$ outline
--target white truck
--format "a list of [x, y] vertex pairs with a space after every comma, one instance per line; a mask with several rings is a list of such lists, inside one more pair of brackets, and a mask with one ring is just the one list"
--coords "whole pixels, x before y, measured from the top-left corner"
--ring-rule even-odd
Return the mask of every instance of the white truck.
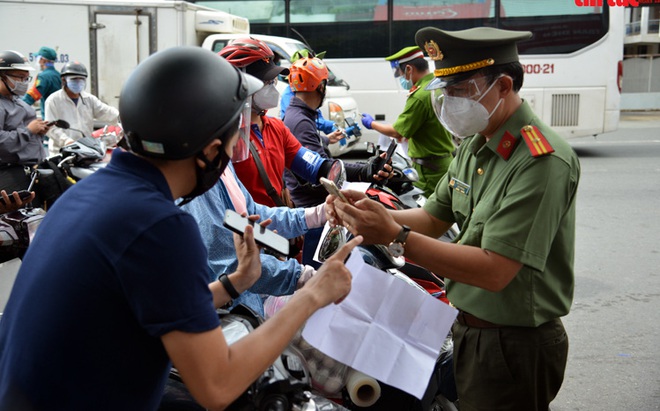
[[249, 33], [250, 28], [249, 21], [244, 18], [184, 1], [152, 0], [124, 1], [118, 0], [0, 0], [0, 50], [15, 50], [22, 53], [39, 68], [34, 56], [41, 46], [47, 46], [56, 50], [58, 58], [54, 66], [59, 70], [68, 61], [79, 61], [86, 66], [90, 75], [87, 84], [89, 90], [107, 104], [117, 107], [121, 88], [126, 78], [136, 65], [152, 53], [169, 47], [185, 45], [201, 46], [205, 38], [213, 33]]

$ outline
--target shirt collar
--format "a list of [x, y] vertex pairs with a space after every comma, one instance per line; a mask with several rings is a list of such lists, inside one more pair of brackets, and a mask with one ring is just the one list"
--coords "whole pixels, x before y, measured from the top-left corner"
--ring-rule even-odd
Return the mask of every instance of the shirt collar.
[[107, 167], [134, 175], [137, 179], [144, 180], [153, 185], [170, 200], [173, 201], [171, 190], [162, 172], [155, 166], [147, 160], [132, 153], [124, 150], [120, 148], [116, 148], [112, 153], [111, 161]]

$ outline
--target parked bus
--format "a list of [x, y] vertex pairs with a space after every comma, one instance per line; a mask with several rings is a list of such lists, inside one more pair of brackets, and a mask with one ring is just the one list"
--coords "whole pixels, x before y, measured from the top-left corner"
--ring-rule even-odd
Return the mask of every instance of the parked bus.
[[514, 30], [530, 30], [535, 36], [530, 40], [518, 44], [526, 76], [520, 93], [544, 121], [567, 138], [594, 135], [615, 130], [619, 122], [624, 30], [624, 8], [619, 6], [578, 6], [571, 0], [447, 0], [440, 2], [433, 0], [223, 0], [197, 2], [208, 6], [246, 17], [250, 20], [252, 33], [299, 38], [299, 32], [316, 51], [327, 51], [326, 58], [336, 74], [348, 83], [360, 109], [385, 122], [394, 122], [404, 105], [406, 92], [399, 88], [384, 57], [414, 43], [414, 35], [418, 29], [429, 26], [450, 30], [457, 30], [480, 26], [488, 26]]

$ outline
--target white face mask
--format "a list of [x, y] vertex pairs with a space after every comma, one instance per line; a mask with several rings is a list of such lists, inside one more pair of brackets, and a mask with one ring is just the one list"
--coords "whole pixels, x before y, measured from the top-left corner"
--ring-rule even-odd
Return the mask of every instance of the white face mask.
[[7, 80], [14, 85], [11, 85], [5, 81], [5, 84], [11, 93], [16, 96], [21, 97], [26, 94], [29, 87], [30, 81], [29, 79], [24, 81], [20, 81], [12, 77], [8, 76]]
[[85, 89], [86, 81], [83, 79], [66, 79], [67, 89], [68, 87], [70, 91], [75, 94], [79, 94]]
[[[465, 97], [458, 97], [446, 95], [442, 96], [442, 101], [440, 102], [440, 98], [436, 98], [435, 94], [436, 90], [433, 90], [433, 104], [435, 112], [441, 123], [450, 133], [459, 138], [466, 138], [482, 131], [488, 126], [489, 119], [504, 99], [500, 99], [495, 107], [490, 113], [485, 108], [480, 102], [490, 91], [498, 81], [496, 79], [488, 88], [476, 101], [471, 98]], [[438, 116], [438, 107], [440, 112]]]
[[274, 84], [268, 84], [258, 91], [252, 96], [252, 105], [254, 109], [258, 112], [265, 111], [271, 108], [277, 107], [280, 95], [276, 88]]

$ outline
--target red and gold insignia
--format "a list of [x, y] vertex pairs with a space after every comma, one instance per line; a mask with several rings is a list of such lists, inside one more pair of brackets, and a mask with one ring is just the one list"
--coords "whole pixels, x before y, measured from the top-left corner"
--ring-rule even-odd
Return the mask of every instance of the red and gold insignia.
[[554, 150], [545, 137], [541, 133], [537, 127], [530, 125], [525, 125], [521, 130], [521, 134], [524, 140], [529, 148], [531, 153], [533, 157], [537, 157], [549, 154], [555, 151]]
[[413, 93], [419, 89], [420, 88], [416, 85], [414, 85], [409, 91], [407, 95], [408, 96], [412, 95]]
[[444, 56], [436, 42], [432, 40], [428, 40], [430, 41], [425, 42], [424, 47], [428, 55], [431, 59], [435, 61], [439, 60], [443, 60]]
[[496, 149], [496, 150], [505, 161], [508, 160], [514, 148], [517, 141], [515, 137], [510, 133], [506, 131]]

